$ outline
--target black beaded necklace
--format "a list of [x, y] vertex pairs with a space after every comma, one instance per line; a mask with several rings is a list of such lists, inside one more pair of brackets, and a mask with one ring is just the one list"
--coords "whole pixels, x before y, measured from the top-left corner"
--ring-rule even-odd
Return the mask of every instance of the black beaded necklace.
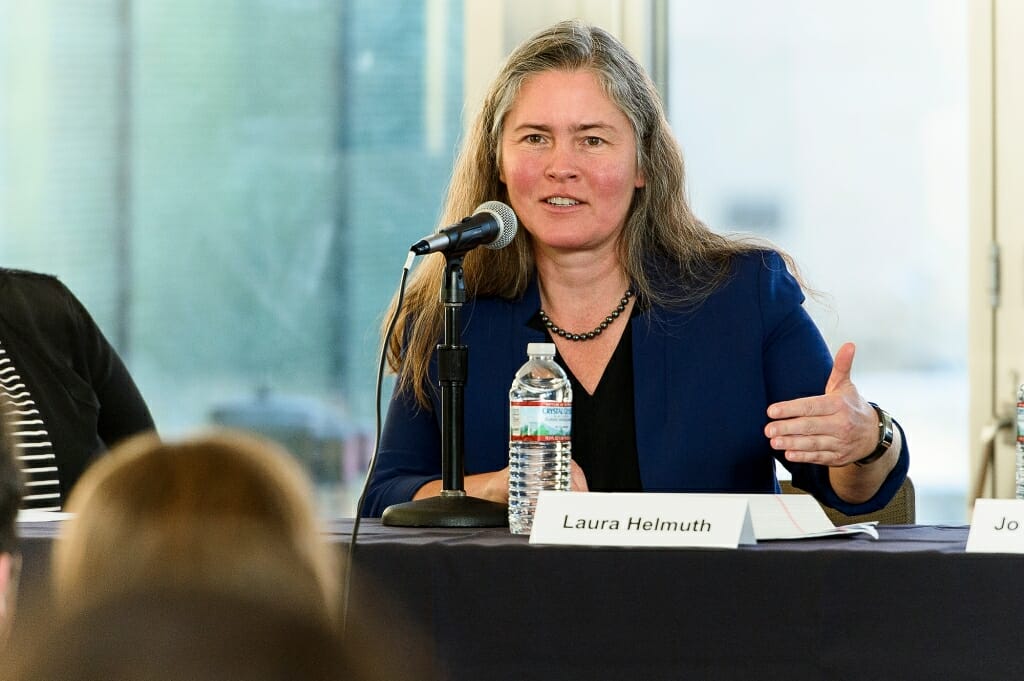
[[578, 334], [567, 331], [554, 324], [542, 308], [538, 311], [544, 325], [552, 333], [572, 341], [583, 341], [590, 340], [598, 336], [612, 323], [618, 318], [625, 309], [628, 304], [630, 298], [635, 294], [630, 286], [625, 292], [615, 309], [592, 331]]

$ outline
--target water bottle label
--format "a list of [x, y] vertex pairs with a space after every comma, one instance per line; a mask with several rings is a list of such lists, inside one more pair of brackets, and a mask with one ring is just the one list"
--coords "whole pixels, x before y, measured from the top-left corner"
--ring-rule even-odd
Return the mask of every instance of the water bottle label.
[[1017, 441], [1024, 444], [1024, 402], [1019, 402], [1017, 408], [1017, 422], [1016, 426], [1017, 430]]
[[1021, 384], [1018, 389], [1017, 400], [1017, 416], [1016, 420], [1017, 440], [1018, 443], [1024, 443], [1024, 384]]
[[571, 428], [571, 402], [537, 401], [511, 401], [510, 406], [510, 441], [546, 442], [561, 442], [570, 440]]

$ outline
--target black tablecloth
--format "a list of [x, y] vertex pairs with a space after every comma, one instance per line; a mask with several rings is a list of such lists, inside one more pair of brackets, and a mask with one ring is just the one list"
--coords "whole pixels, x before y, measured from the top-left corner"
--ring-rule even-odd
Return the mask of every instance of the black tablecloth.
[[[1024, 679], [1021, 645], [1024, 625], [1024, 555], [965, 553], [967, 527], [881, 526], [879, 540], [860, 535], [798, 541], [765, 542], [734, 550], [530, 546], [525, 537], [512, 536], [504, 529], [412, 529], [384, 527], [376, 521], [363, 521], [355, 551], [349, 619], [370, 625], [393, 655], [424, 654], [439, 679]], [[25, 571], [29, 583], [42, 585], [54, 526], [22, 525]], [[331, 521], [326, 535], [348, 548], [352, 521]]]

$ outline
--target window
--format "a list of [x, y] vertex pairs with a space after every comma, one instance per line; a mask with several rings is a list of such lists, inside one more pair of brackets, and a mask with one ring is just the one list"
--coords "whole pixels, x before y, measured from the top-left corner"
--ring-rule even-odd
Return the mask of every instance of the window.
[[824, 3], [813, 0], [781, 0], [768, 9], [756, 0], [675, 0], [668, 4], [668, 102], [670, 117], [687, 161], [688, 187], [696, 213], [716, 230], [758, 232], [794, 255], [812, 287], [827, 295], [808, 305], [833, 351], [848, 339], [858, 343], [853, 379], [863, 394], [890, 410], [906, 430], [912, 454], [910, 474], [916, 484], [919, 523], [965, 522], [967, 475], [967, 66], [966, 3], [962, 0], [908, 0], [901, 2]]
[[2, 265], [55, 273], [78, 294], [127, 361], [164, 434], [174, 436], [214, 422], [252, 428], [285, 441], [320, 482], [322, 512], [350, 516], [372, 444], [379, 319], [395, 288], [409, 244], [434, 228], [462, 125], [462, 5], [454, 0], [285, 0], [173, 3], [121, 0], [0, 4], [0, 245]]
[[[485, 4], [450, 0], [228, 0], [200, 4], [143, 0], [0, 2], [0, 264], [58, 274], [82, 299], [129, 364], [164, 434], [174, 436], [211, 423], [249, 426], [285, 440], [319, 480], [324, 513], [348, 515], [372, 444], [379, 322], [396, 285], [407, 247], [435, 225], [463, 122], [464, 14], [486, 14]], [[848, 338], [859, 343], [854, 379], [864, 393], [892, 411], [908, 433], [921, 522], [963, 521], [966, 510], [966, 243], [966, 0], [840, 3], [777, 0], [768, 11], [757, 0], [672, 0], [667, 6], [667, 104], [687, 161], [689, 191], [697, 213], [716, 229], [760, 232], [797, 257], [810, 284], [828, 296], [808, 304], [833, 349]], [[510, 4], [505, 11], [510, 29], [542, 15], [543, 2], [533, 14]], [[587, 10], [631, 17], [637, 6], [599, 4]]]

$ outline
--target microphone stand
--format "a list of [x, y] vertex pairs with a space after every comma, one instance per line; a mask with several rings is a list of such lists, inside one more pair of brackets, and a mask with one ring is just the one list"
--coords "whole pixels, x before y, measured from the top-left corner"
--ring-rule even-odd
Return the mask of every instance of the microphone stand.
[[464, 489], [464, 389], [468, 374], [468, 347], [461, 344], [461, 307], [466, 298], [462, 266], [463, 253], [446, 254], [446, 266], [441, 289], [441, 300], [444, 306], [444, 330], [443, 343], [437, 346], [439, 383], [441, 391], [442, 490], [440, 496], [406, 502], [387, 507], [382, 514], [382, 525], [412, 527], [500, 527], [508, 525], [508, 505], [468, 496]]

